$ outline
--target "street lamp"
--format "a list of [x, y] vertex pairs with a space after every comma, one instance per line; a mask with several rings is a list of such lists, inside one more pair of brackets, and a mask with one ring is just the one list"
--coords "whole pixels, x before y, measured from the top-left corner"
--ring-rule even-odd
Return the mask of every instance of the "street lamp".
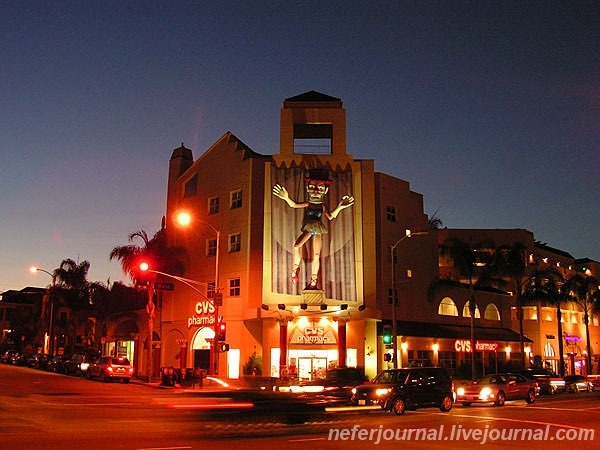
[[392, 335], [393, 357], [393, 365], [394, 369], [398, 369], [397, 323], [397, 317], [396, 313], [397, 307], [396, 284], [395, 257], [396, 248], [403, 241], [413, 236], [424, 235], [428, 234], [428, 231], [410, 232], [412, 230], [406, 229], [405, 235], [394, 244], [390, 246], [391, 252], [391, 266], [392, 288]]
[[49, 334], [49, 341], [48, 352], [50, 356], [54, 356], [53, 316], [54, 314], [54, 297], [53, 293], [56, 281], [56, 276], [52, 273], [44, 269], [33, 266], [29, 269], [31, 273], [42, 272], [48, 274], [52, 279], [51, 283], [51, 287], [48, 291], [48, 295], [50, 306], [50, 312], [48, 332]]
[[[219, 285], [219, 265], [220, 243], [220, 231], [208, 222], [195, 218], [195, 220], [206, 225], [214, 232], [216, 237], [215, 260], [215, 281], [213, 299], [212, 303], [214, 307], [214, 328], [215, 336], [217, 335], [218, 311], [222, 301]], [[218, 346], [216, 340], [211, 343], [209, 363], [209, 373], [214, 375], [218, 374], [219, 352]], [[176, 221], [180, 226], [187, 227], [191, 225], [192, 217], [188, 212], [181, 211], [176, 216]]]

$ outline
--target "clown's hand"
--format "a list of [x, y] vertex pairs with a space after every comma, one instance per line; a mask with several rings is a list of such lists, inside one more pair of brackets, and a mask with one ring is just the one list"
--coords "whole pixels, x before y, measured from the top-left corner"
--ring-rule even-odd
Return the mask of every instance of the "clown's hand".
[[289, 199], [289, 195], [285, 187], [282, 186], [278, 184], [276, 184], [273, 188], [273, 194], [278, 197], [282, 199], [287, 201]]
[[341, 208], [345, 208], [350, 206], [353, 205], [354, 201], [354, 196], [344, 195], [341, 200], [339, 204], [340, 209]]

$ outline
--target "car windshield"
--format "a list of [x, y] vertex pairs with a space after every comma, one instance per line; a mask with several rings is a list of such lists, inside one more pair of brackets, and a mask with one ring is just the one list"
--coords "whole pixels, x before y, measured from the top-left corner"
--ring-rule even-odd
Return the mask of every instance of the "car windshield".
[[392, 383], [396, 382], [405, 383], [409, 372], [405, 370], [400, 370], [398, 371], [386, 371], [380, 372], [377, 376], [373, 381], [375, 383]]
[[481, 379], [476, 382], [479, 384], [503, 384], [507, 382], [507, 377], [502, 375], [495, 375], [493, 376], [489, 376]]
[[111, 362], [113, 366], [114, 365], [129, 365], [129, 362], [127, 358], [112, 358]]

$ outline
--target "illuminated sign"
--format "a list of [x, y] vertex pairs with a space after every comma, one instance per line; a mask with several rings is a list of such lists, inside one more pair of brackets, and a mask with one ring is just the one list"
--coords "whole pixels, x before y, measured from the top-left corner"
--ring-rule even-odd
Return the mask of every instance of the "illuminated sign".
[[[499, 344], [495, 342], [485, 341], [475, 341], [475, 351], [497, 351]], [[471, 353], [471, 344], [470, 340], [462, 339], [456, 340], [454, 346], [456, 352], [462, 352]]]
[[330, 337], [326, 335], [326, 330], [321, 327], [305, 327], [303, 334], [299, 334], [296, 336], [297, 340], [297, 343], [304, 344], [330, 344], [336, 342]]
[[564, 336], [564, 338], [568, 345], [574, 345], [577, 343], [582, 341], [581, 337], [573, 335], [566, 333]]
[[199, 301], [194, 305], [194, 315], [188, 317], [187, 323], [189, 328], [196, 326], [200, 327], [203, 326], [213, 326], [215, 323], [215, 308], [212, 302], [207, 300]]

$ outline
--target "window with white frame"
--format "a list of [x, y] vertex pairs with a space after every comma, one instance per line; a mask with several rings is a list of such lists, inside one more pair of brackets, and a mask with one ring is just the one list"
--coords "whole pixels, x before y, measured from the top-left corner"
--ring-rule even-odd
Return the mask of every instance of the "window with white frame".
[[209, 256], [216, 256], [217, 248], [217, 242], [216, 238], [214, 239], [208, 239], [206, 242], [206, 255]]
[[208, 214], [211, 215], [217, 214], [219, 211], [219, 198], [217, 195], [216, 197], [212, 197], [208, 199]]
[[449, 297], [444, 297], [441, 301], [438, 308], [438, 315], [454, 316], [458, 316], [458, 310], [456, 305], [454, 301]]
[[231, 297], [235, 297], [240, 296], [241, 292], [241, 285], [240, 278], [234, 278], [229, 280], [229, 296]]
[[230, 209], [234, 209], [241, 208], [242, 206], [242, 190], [235, 190], [237, 191], [232, 191], [230, 195]]
[[396, 222], [396, 211], [395, 207], [391, 206], [387, 206], [386, 211], [387, 220], [392, 222]]
[[233, 234], [229, 236], [229, 252], [237, 252], [241, 251], [241, 234], [237, 233], [238, 234]]

